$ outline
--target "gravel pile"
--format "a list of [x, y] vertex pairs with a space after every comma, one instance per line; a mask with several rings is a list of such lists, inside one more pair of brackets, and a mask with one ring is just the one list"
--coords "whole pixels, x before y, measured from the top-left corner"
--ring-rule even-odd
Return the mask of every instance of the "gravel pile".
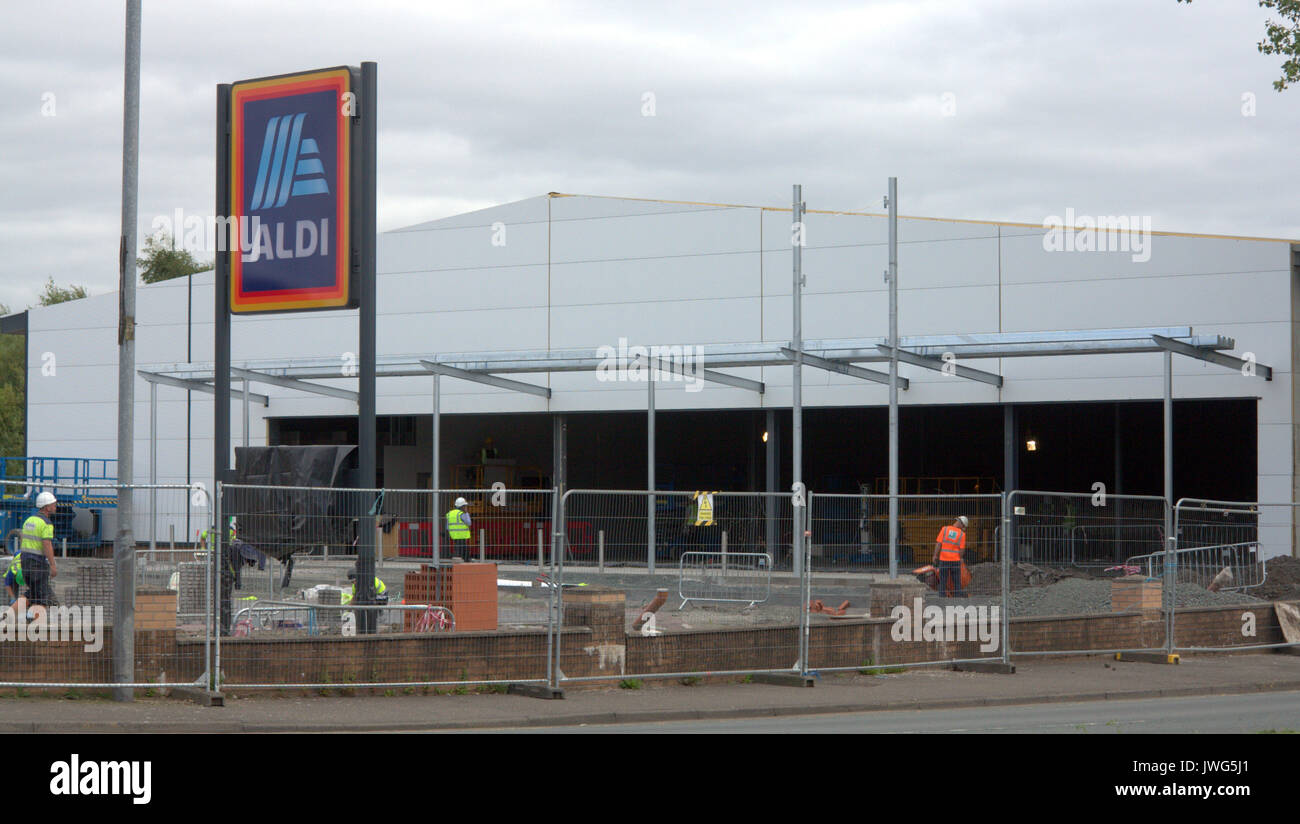
[[[1029, 587], [1045, 587], [1067, 579], [1090, 579], [1094, 577], [1077, 569], [1066, 569], [1047, 567], [1041, 567], [1028, 563], [1017, 563], [1010, 568], [1010, 584], [1013, 591]], [[971, 592], [980, 594], [999, 593], [1001, 589], [1001, 565], [996, 562], [988, 562], [969, 567], [971, 574]]]
[[[1012, 617], [1106, 613], [1111, 611], [1111, 582], [1107, 580], [1089, 580], [1069, 578], [1046, 587], [1029, 588], [1013, 591], [1009, 598], [1009, 610]], [[1235, 592], [1211, 592], [1193, 584], [1180, 584], [1177, 589], [1176, 607], [1189, 608], [1235, 604], [1262, 603], [1263, 599]]]
[[1250, 594], [1270, 600], [1288, 600], [1300, 598], [1300, 559], [1287, 556], [1270, 558], [1265, 564], [1267, 572], [1265, 583], [1259, 587], [1249, 590]]

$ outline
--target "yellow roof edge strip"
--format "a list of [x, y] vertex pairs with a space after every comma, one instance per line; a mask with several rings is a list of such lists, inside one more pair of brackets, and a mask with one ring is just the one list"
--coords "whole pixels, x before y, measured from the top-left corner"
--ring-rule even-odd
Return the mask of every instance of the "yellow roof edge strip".
[[[688, 205], [719, 208], [759, 209], [763, 211], [790, 212], [790, 207], [757, 206], [748, 204], [738, 204], [636, 197], [550, 192], [548, 197], [586, 197], [596, 199], [611, 199], [672, 205]], [[1221, 234], [1166, 231], [1151, 231], [1151, 235], [1179, 237], [1288, 243], [1300, 243], [1300, 239], [1293, 239], [1257, 236], [1242, 236]], [[1047, 228], [1040, 224], [1011, 221], [1001, 221], [909, 215], [899, 215], [899, 219], [1000, 226], [1008, 226], [1039, 229]], [[886, 213], [833, 210], [806, 209], [805, 214], [817, 214], [880, 217], [887, 217]]]

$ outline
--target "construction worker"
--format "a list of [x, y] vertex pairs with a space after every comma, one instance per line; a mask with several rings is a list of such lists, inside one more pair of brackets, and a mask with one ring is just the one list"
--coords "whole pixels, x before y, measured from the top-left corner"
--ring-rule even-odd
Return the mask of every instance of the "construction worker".
[[466, 510], [468, 503], [464, 497], [458, 497], [453, 508], [446, 515], [446, 526], [451, 548], [450, 556], [458, 556], [466, 560], [470, 560], [471, 517]]
[[[374, 593], [375, 599], [374, 603], [379, 604], [388, 604], [388, 598], [385, 583], [377, 576], [374, 577]], [[341, 602], [344, 606], [350, 603], [356, 598], [356, 570], [350, 570], [347, 575], [348, 578], [352, 583], [351, 591], [343, 594]]]
[[952, 524], [941, 529], [936, 539], [935, 551], [932, 562], [938, 569], [938, 589], [941, 594], [947, 593], [950, 586], [956, 597], [967, 598], [961, 579], [962, 557], [966, 544], [966, 528], [969, 522], [966, 516], [962, 515], [956, 518]]
[[14, 610], [16, 615], [26, 611], [26, 599], [20, 596], [22, 588], [25, 584], [21, 563], [21, 554], [17, 553], [10, 559], [4, 579], [4, 583], [9, 604]]
[[42, 491], [36, 498], [37, 513], [29, 517], [23, 524], [20, 549], [20, 554], [17, 558], [21, 568], [21, 574], [28, 587], [27, 600], [30, 605], [51, 605], [53, 600], [50, 578], [57, 576], [57, 565], [55, 561], [53, 546], [54, 530], [52, 521], [58, 502], [52, 493]]

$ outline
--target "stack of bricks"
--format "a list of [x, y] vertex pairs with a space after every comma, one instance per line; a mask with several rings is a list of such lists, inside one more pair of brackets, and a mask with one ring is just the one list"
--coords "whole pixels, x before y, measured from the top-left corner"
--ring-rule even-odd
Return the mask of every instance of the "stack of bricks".
[[69, 599], [71, 605], [86, 607], [102, 607], [105, 621], [111, 623], [113, 619], [114, 560], [87, 560], [82, 562], [78, 570], [78, 581], [72, 589]]
[[1146, 611], [1158, 611], [1162, 609], [1162, 582], [1158, 579], [1149, 579], [1139, 575], [1132, 575], [1112, 580], [1111, 593], [1112, 612]]
[[185, 617], [198, 616], [200, 621], [207, 608], [207, 564], [200, 562], [183, 562], [178, 564], [179, 575], [178, 612]]
[[136, 592], [134, 626], [136, 631], [176, 630], [177, 598], [175, 592], [165, 589], [143, 589]]
[[[493, 563], [461, 563], [438, 567], [423, 564], [419, 571], [405, 573], [403, 593], [407, 604], [422, 604], [448, 607], [455, 617], [457, 631], [496, 631], [498, 626], [497, 565]], [[403, 631], [413, 631], [422, 614], [415, 611], [404, 611]]]
[[[317, 619], [319, 630], [322, 634], [341, 634], [341, 630], [343, 611], [335, 609], [317, 610]], [[342, 593], [335, 589], [324, 589], [318, 592], [317, 600], [318, 604], [336, 606], [342, 604]]]

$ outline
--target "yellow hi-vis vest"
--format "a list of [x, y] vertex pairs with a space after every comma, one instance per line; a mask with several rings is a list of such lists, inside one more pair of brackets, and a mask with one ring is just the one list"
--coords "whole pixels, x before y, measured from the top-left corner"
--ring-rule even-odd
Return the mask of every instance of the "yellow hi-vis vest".
[[[386, 586], [383, 581], [376, 576], [374, 579], [374, 593], [376, 596], [383, 595], [386, 591]], [[347, 605], [356, 597], [356, 584], [354, 582], [350, 593], [343, 593], [341, 600], [341, 605]]]
[[471, 536], [470, 528], [461, 521], [460, 518], [462, 512], [459, 508], [455, 508], [447, 513], [446, 518], [448, 532], [452, 540], [469, 540]]
[[10, 561], [7, 572], [13, 574], [15, 586], [20, 589], [26, 584], [21, 564], [21, 553], [13, 556]]
[[697, 505], [696, 515], [694, 525], [699, 526], [712, 526], [714, 522], [714, 502], [713, 498], [714, 492], [695, 492], [693, 496]]
[[25, 521], [22, 529], [21, 552], [29, 552], [35, 554], [44, 554], [43, 540], [54, 540], [54, 530], [52, 525], [47, 522], [39, 515], [32, 515]]

